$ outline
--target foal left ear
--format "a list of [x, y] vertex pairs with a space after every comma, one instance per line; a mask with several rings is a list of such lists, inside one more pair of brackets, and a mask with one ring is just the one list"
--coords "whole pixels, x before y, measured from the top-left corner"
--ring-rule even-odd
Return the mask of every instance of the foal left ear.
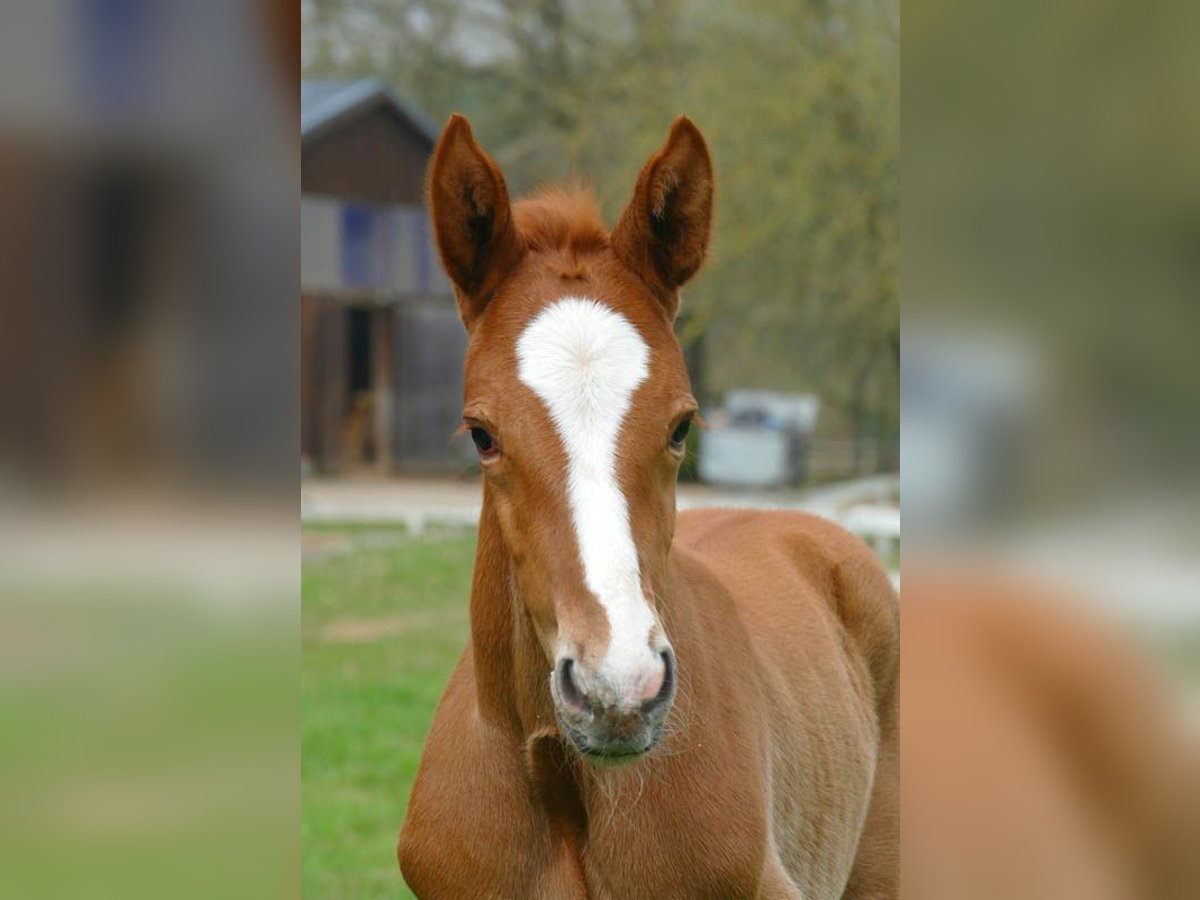
[[449, 118], [432, 158], [429, 175], [429, 198], [437, 245], [447, 273], [454, 285], [461, 318], [469, 331], [473, 327], [499, 283], [519, 262], [526, 248], [514, 224], [506, 185], [500, 169], [475, 141], [467, 118], [454, 113]]
[[680, 115], [672, 125], [666, 143], [647, 163], [640, 173], [633, 196], [612, 233], [610, 243], [615, 254], [661, 298], [669, 318], [673, 319], [678, 309], [678, 289], [698, 271], [706, 255], [711, 228], [714, 179], [711, 160], [703, 135], [689, 118]]

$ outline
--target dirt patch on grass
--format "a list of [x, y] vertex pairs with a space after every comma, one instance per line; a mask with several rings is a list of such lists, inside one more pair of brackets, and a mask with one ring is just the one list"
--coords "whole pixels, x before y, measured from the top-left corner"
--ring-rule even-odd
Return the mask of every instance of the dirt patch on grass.
[[307, 562], [319, 561], [333, 555], [347, 552], [353, 547], [350, 538], [346, 535], [338, 533], [329, 533], [301, 531], [301, 555], [302, 561]]
[[375, 618], [339, 619], [326, 625], [318, 631], [321, 640], [332, 643], [370, 643], [429, 629], [437, 629], [462, 623], [466, 612], [457, 610], [416, 612], [397, 616]]

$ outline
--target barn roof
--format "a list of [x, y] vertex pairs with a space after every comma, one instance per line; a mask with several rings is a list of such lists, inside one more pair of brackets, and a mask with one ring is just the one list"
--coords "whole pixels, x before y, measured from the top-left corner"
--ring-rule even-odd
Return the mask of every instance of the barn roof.
[[440, 129], [417, 108], [402, 98], [381, 78], [370, 77], [357, 79], [301, 79], [301, 137], [303, 143], [323, 133], [351, 117], [379, 106], [387, 106], [432, 145], [436, 143]]

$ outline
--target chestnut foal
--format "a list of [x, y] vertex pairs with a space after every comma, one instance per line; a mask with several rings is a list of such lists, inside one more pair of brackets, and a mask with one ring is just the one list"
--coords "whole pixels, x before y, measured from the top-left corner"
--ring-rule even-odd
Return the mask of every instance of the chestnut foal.
[[705, 259], [710, 227], [714, 175], [704, 139], [691, 121], [681, 117], [639, 177], [632, 200], [611, 234], [602, 225], [593, 200], [578, 191], [549, 193], [510, 205], [503, 177], [460, 116], [452, 116], [432, 159], [430, 198], [437, 241], [468, 333], [464, 421], [477, 447], [483, 472], [483, 501], [470, 603], [472, 639], [450, 680], [430, 731], [397, 851], [403, 876], [422, 898], [894, 898], [897, 875], [897, 602], [889, 578], [864, 544], [826, 521], [800, 514], [712, 510], [675, 516], [675, 480], [696, 405], [672, 326], [682, 286]]

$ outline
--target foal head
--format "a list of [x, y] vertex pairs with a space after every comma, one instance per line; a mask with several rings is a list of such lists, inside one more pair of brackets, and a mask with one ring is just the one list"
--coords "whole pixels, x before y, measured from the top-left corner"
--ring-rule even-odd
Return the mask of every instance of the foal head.
[[678, 288], [697, 271], [705, 255], [710, 227], [713, 183], [710, 158], [700, 132], [686, 117], [675, 121], [665, 145], [643, 168], [628, 206], [611, 234], [602, 225], [593, 200], [579, 191], [551, 193], [510, 205], [502, 173], [476, 143], [464, 117], [450, 118], [431, 163], [431, 205], [436, 237], [469, 337], [465, 374], [464, 422], [474, 440], [505, 544], [514, 563], [514, 592], [527, 613], [549, 664], [551, 693], [561, 728], [583, 755], [601, 762], [637, 759], [656, 745], [676, 690], [674, 651], [659, 614], [669, 592], [667, 560], [675, 524], [675, 479], [696, 405], [672, 325], [679, 303]]

